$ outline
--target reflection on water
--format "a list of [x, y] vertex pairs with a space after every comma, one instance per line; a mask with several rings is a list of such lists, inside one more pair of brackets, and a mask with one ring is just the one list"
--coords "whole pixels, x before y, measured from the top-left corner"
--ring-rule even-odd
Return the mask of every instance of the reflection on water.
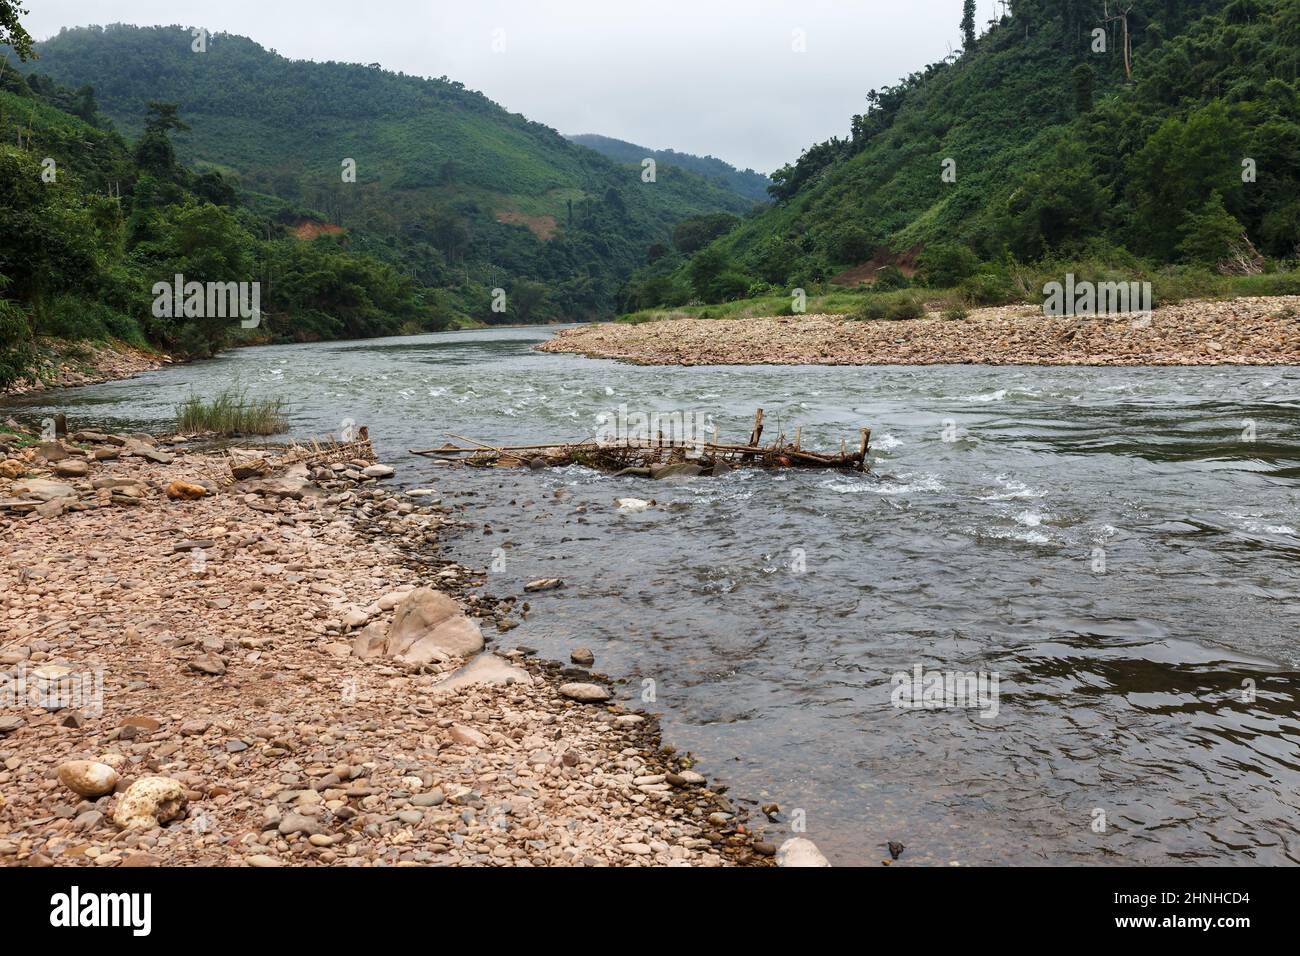
[[[647, 368], [530, 352], [544, 331], [513, 329], [348, 343], [246, 349], [209, 362], [57, 395], [76, 424], [150, 427], [170, 421], [176, 402], [229, 385], [288, 399], [296, 434], [336, 431], [345, 418], [368, 424], [381, 452], [411, 483], [434, 483], [471, 524], [446, 542], [459, 561], [484, 567], [504, 547], [508, 570], [488, 578], [491, 591], [516, 594], [533, 577], [564, 577], [566, 589], [529, 597], [538, 612], [504, 639], [562, 660], [579, 643], [594, 648], [599, 669], [625, 679], [623, 697], [635, 702], [650, 685], [673, 744], [694, 752], [739, 795], [805, 812], [808, 834], [837, 862], [877, 862], [890, 839], [908, 845], [901, 863], [1300, 862], [1300, 627], [1300, 369], [874, 368]], [[632, 410], [712, 414], [724, 439], [747, 437], [755, 407], [764, 406], [769, 433], [801, 427], [805, 445], [832, 448], [866, 424], [874, 429], [872, 474], [744, 473], [674, 485], [606, 478], [577, 468], [535, 473], [452, 470], [405, 453], [459, 434], [492, 442], [583, 438], [622, 403]], [[1001, 703], [994, 718], [970, 709], [905, 710], [891, 706], [891, 675], [923, 668], [999, 674]], [[614, 497], [654, 498], [658, 506], [641, 514], [618, 514]], [[9, 412], [39, 419], [50, 399], [34, 395]]]

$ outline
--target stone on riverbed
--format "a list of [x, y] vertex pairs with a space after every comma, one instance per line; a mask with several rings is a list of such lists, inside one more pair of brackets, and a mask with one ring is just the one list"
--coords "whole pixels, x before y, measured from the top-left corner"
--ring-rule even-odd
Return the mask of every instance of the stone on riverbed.
[[831, 867], [830, 863], [811, 840], [804, 838], [792, 838], [784, 842], [776, 852], [776, 862], [778, 867], [796, 868], [811, 867]]
[[132, 437], [127, 440], [121, 449], [120, 457], [139, 457], [151, 462], [159, 464], [170, 464], [175, 460], [175, 456], [167, 452], [161, 451], [152, 445], [138, 437]]
[[40, 479], [29, 479], [13, 484], [11, 491], [16, 495], [36, 499], [44, 502], [62, 498], [74, 497], [75, 491], [72, 486], [59, 482]]
[[57, 769], [57, 775], [61, 783], [80, 796], [93, 799], [111, 793], [117, 785], [119, 778], [118, 773], [111, 767], [105, 764], [84, 760], [75, 760], [61, 764]]
[[385, 654], [411, 664], [425, 664], [449, 657], [469, 657], [483, 650], [484, 639], [477, 623], [462, 613], [457, 603], [446, 595], [428, 588], [422, 588], [409, 593], [397, 607], [388, 635]]
[[488, 739], [485, 735], [476, 729], [457, 724], [452, 726], [450, 733], [452, 740], [456, 743], [466, 746], [472, 746], [480, 748], [487, 746]]
[[606, 689], [598, 685], [589, 683], [568, 683], [560, 686], [558, 690], [562, 696], [578, 701], [590, 703], [600, 703], [610, 699], [610, 694]]
[[184, 789], [177, 781], [167, 777], [152, 776], [141, 778], [131, 785], [118, 801], [113, 818], [115, 824], [122, 829], [152, 829], [173, 820], [180, 815], [187, 801]]
[[539, 592], [553, 590], [563, 587], [564, 583], [562, 579], [556, 578], [548, 578], [546, 579], [540, 579], [529, 582], [525, 585], [525, 592]]
[[503, 685], [515, 683], [530, 686], [533, 682], [531, 675], [524, 669], [513, 665], [489, 652], [481, 654], [471, 662], [431, 688], [431, 692], [435, 694], [455, 691], [467, 686], [478, 685]]
[[69, 458], [69, 459], [55, 463], [52, 469], [57, 476], [67, 478], [78, 478], [87, 476], [89, 472], [89, 464], [83, 459], [77, 459]]
[[176, 480], [167, 485], [165, 492], [167, 497], [172, 500], [195, 500], [205, 497], [208, 493], [207, 489], [200, 485], [184, 481]]

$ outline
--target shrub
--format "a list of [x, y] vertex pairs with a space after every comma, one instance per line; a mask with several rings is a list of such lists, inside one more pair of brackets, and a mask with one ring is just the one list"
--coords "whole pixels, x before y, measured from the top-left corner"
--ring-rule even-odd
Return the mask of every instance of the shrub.
[[879, 321], [888, 317], [888, 309], [884, 303], [877, 299], [872, 298], [861, 306], [856, 312], [852, 313], [850, 317], [856, 321]]
[[708, 286], [709, 299], [713, 302], [725, 302], [745, 298], [751, 282], [751, 278], [741, 273], [733, 271], [727, 271], [716, 277]]
[[923, 302], [918, 298], [909, 296], [898, 299], [888, 307], [887, 316], [890, 320], [903, 320], [918, 319], [926, 316], [926, 310]]
[[958, 289], [964, 300], [972, 305], [981, 306], [1002, 305], [1017, 301], [1020, 297], [1013, 280], [1007, 275], [988, 272], [982, 272], [964, 280], [959, 284]]
[[942, 315], [945, 320], [957, 321], [969, 318], [969, 312], [965, 307], [956, 304], [949, 306], [943, 310]]

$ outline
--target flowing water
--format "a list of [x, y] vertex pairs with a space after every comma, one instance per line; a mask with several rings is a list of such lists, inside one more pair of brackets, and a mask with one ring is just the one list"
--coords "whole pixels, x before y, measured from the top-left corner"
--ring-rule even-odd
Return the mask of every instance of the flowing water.
[[[233, 384], [290, 401], [295, 435], [337, 432], [345, 418], [369, 425], [378, 451], [408, 485], [433, 484], [471, 526], [445, 540], [453, 558], [480, 568], [504, 554], [504, 571], [487, 576], [490, 592], [515, 595], [534, 577], [563, 577], [564, 590], [530, 597], [536, 613], [496, 644], [530, 646], [557, 660], [581, 644], [594, 649], [598, 669], [623, 679], [621, 697], [663, 714], [667, 739], [731, 785], [733, 795], [781, 805], [777, 840], [799, 822], [835, 863], [877, 863], [891, 839], [907, 844], [901, 863], [1300, 863], [1300, 368], [642, 367], [530, 351], [547, 330], [501, 329], [357, 342], [254, 348], [124, 381], [10, 402], [1, 412], [32, 419], [61, 408], [77, 425], [169, 427], [177, 401]], [[871, 474], [748, 471], [678, 484], [606, 477], [578, 468], [537, 472], [452, 469], [405, 452], [446, 442], [448, 432], [503, 444], [581, 438], [622, 404], [632, 411], [709, 413], [727, 441], [747, 438], [756, 406], [766, 409], [767, 435], [800, 426], [805, 447], [833, 449], [864, 425], [874, 430]], [[894, 675], [916, 669], [996, 677], [996, 696], [942, 708], [896, 707]], [[615, 497], [655, 499], [645, 513], [619, 513]]]

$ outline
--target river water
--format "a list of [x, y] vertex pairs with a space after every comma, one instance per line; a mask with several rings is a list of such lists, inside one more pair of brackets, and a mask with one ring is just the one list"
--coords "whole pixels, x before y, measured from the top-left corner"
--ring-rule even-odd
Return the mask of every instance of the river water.
[[[347, 419], [369, 426], [378, 451], [407, 485], [434, 485], [470, 525], [444, 542], [457, 561], [482, 568], [504, 555], [486, 588], [505, 596], [537, 577], [563, 577], [565, 589], [531, 597], [535, 614], [496, 644], [530, 646], [557, 660], [586, 644], [627, 701], [662, 713], [668, 742], [698, 755], [700, 770], [728, 781], [733, 796], [780, 804], [776, 840], [800, 826], [836, 864], [879, 863], [891, 839], [907, 845], [900, 863], [1300, 863], [1300, 368], [642, 367], [531, 351], [547, 329], [500, 329], [355, 342], [252, 348], [123, 381], [12, 401], [0, 413], [31, 419], [64, 409], [77, 427], [172, 426], [177, 402], [233, 385], [289, 401], [296, 436], [336, 432]], [[459, 435], [501, 444], [581, 438], [618, 409], [710, 414], [725, 441], [747, 438], [756, 406], [766, 409], [767, 435], [801, 426], [805, 447], [835, 449], [865, 425], [874, 430], [871, 474], [741, 472], [679, 484], [604, 477], [579, 468], [539, 472], [454, 469], [405, 453]], [[985, 695], [938, 708], [898, 706], [894, 675], [963, 672], [985, 678]], [[630, 496], [657, 502], [644, 513], [619, 513], [613, 499]]]

